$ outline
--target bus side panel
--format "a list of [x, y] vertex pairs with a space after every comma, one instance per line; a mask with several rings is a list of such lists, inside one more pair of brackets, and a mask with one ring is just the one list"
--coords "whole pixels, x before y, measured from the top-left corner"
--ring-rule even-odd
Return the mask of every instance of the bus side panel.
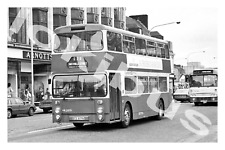
[[135, 97], [129, 96], [125, 96], [124, 95], [123, 100], [128, 101], [131, 103], [133, 112], [133, 120], [138, 119], [157, 115], [157, 112], [152, 109], [155, 109], [150, 107], [154, 106], [157, 107], [157, 106], [159, 99], [163, 99], [165, 110], [168, 108], [172, 101], [172, 97], [170, 93], [159, 93], [155, 94], [151, 94], [135, 95]]
[[126, 102], [130, 102], [131, 104], [133, 116], [134, 121], [136, 119], [137, 119], [138, 114], [137, 116], [138, 110], [137, 98], [130, 96], [123, 96], [122, 99], [122, 101], [124, 101], [122, 109], [123, 111]]

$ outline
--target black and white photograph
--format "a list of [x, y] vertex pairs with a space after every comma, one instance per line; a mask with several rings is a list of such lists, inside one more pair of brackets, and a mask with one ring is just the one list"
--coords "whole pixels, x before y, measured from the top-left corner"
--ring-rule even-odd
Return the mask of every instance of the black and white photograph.
[[[223, 118], [219, 121], [219, 113], [218, 109], [222, 104], [218, 97], [219, 89], [217, 84], [221, 85], [223, 73], [219, 67], [218, 57], [223, 57], [221, 52], [219, 56], [219, 42], [221, 13], [219, 3], [208, 1], [202, 1], [196, 4], [191, 0], [192, 5], [176, 4], [180, 1], [165, 1], [153, 3], [146, 0], [128, 2], [123, 1], [101, 1], [96, 4], [92, 1], [83, 2], [69, 1], [58, 1], [40, 4], [42, 2], [30, 2], [21, 0], [22, 4], [10, 2], [5, 7], [3, 23], [7, 29], [7, 45], [5, 35], [3, 39], [3, 48], [6, 55], [4, 64], [5, 69], [2, 86], [4, 90], [7, 83], [7, 95], [2, 96], [4, 114], [3, 119], [6, 125], [4, 141], [9, 146], [16, 143], [52, 143], [72, 144], [81, 143], [97, 143], [96, 147], [102, 148], [101, 143], [111, 144], [120, 143], [126, 144], [141, 143], [149, 144], [170, 143], [192, 143], [210, 144], [216, 148], [223, 139], [218, 138], [218, 122], [223, 123]], [[45, 147], [34, 145], [40, 149]], [[221, 81], [218, 81], [219, 73]]]

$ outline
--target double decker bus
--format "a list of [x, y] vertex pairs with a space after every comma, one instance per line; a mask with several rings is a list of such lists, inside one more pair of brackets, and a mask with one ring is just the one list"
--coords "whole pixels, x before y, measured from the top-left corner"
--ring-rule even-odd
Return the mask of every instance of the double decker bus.
[[54, 46], [52, 54], [52, 94], [53, 100], [52, 113], [53, 123], [72, 123], [77, 127], [81, 127], [87, 123], [120, 123], [121, 127], [128, 127], [131, 121], [155, 115], [157, 119], [161, 119], [164, 115], [164, 111], [168, 108], [172, 100], [172, 96], [170, 87], [171, 62], [169, 54], [170, 47], [172, 47], [170, 42], [131, 32], [99, 24], [80, 24], [60, 27], [55, 30]]
[[191, 101], [193, 101], [196, 106], [201, 104], [211, 102], [216, 102], [217, 104], [218, 98], [217, 90], [218, 82], [218, 76], [217, 69], [196, 69], [198, 70], [193, 70], [193, 74], [191, 75], [190, 76], [189, 83], [190, 81], [190, 88], [189, 92]]

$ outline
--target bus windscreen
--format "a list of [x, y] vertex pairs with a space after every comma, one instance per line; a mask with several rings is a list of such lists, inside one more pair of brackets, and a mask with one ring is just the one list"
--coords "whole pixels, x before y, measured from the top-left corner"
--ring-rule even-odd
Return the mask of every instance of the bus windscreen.
[[67, 98], [86, 97], [105, 97], [107, 93], [106, 87], [106, 75], [58, 75], [53, 78], [53, 97], [58, 98], [62, 98], [66, 97]]
[[83, 31], [81, 32], [75, 32], [59, 34], [55, 35], [54, 44], [54, 52], [57, 53], [62, 53], [78, 51], [98, 51], [103, 49], [103, 36], [102, 31]]
[[192, 77], [191, 75], [190, 87], [217, 87], [217, 75], [193, 75]]

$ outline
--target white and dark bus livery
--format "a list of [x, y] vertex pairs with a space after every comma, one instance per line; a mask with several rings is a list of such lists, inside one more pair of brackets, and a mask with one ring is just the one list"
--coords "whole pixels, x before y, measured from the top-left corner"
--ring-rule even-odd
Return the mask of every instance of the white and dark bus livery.
[[190, 75], [189, 82], [190, 89], [189, 92], [191, 101], [193, 101], [195, 105], [199, 105], [204, 103], [215, 102], [217, 103], [218, 99], [218, 95], [217, 91], [218, 85], [218, 76], [217, 69], [196, 69], [198, 70], [194, 70], [192, 75]]
[[87, 123], [120, 123], [122, 127], [127, 127], [133, 119], [134, 120], [154, 116], [159, 119], [163, 116], [165, 111], [171, 103], [172, 97], [170, 86], [171, 63], [170, 52], [171, 42], [154, 38], [147, 36], [138, 34], [120, 29], [98, 24], [82, 24], [78, 25], [64, 26], [55, 30], [54, 47], [52, 54], [52, 63], [51, 67], [52, 71], [52, 85], [53, 106], [52, 115], [54, 123], [72, 123], [77, 127], [81, 127]]

